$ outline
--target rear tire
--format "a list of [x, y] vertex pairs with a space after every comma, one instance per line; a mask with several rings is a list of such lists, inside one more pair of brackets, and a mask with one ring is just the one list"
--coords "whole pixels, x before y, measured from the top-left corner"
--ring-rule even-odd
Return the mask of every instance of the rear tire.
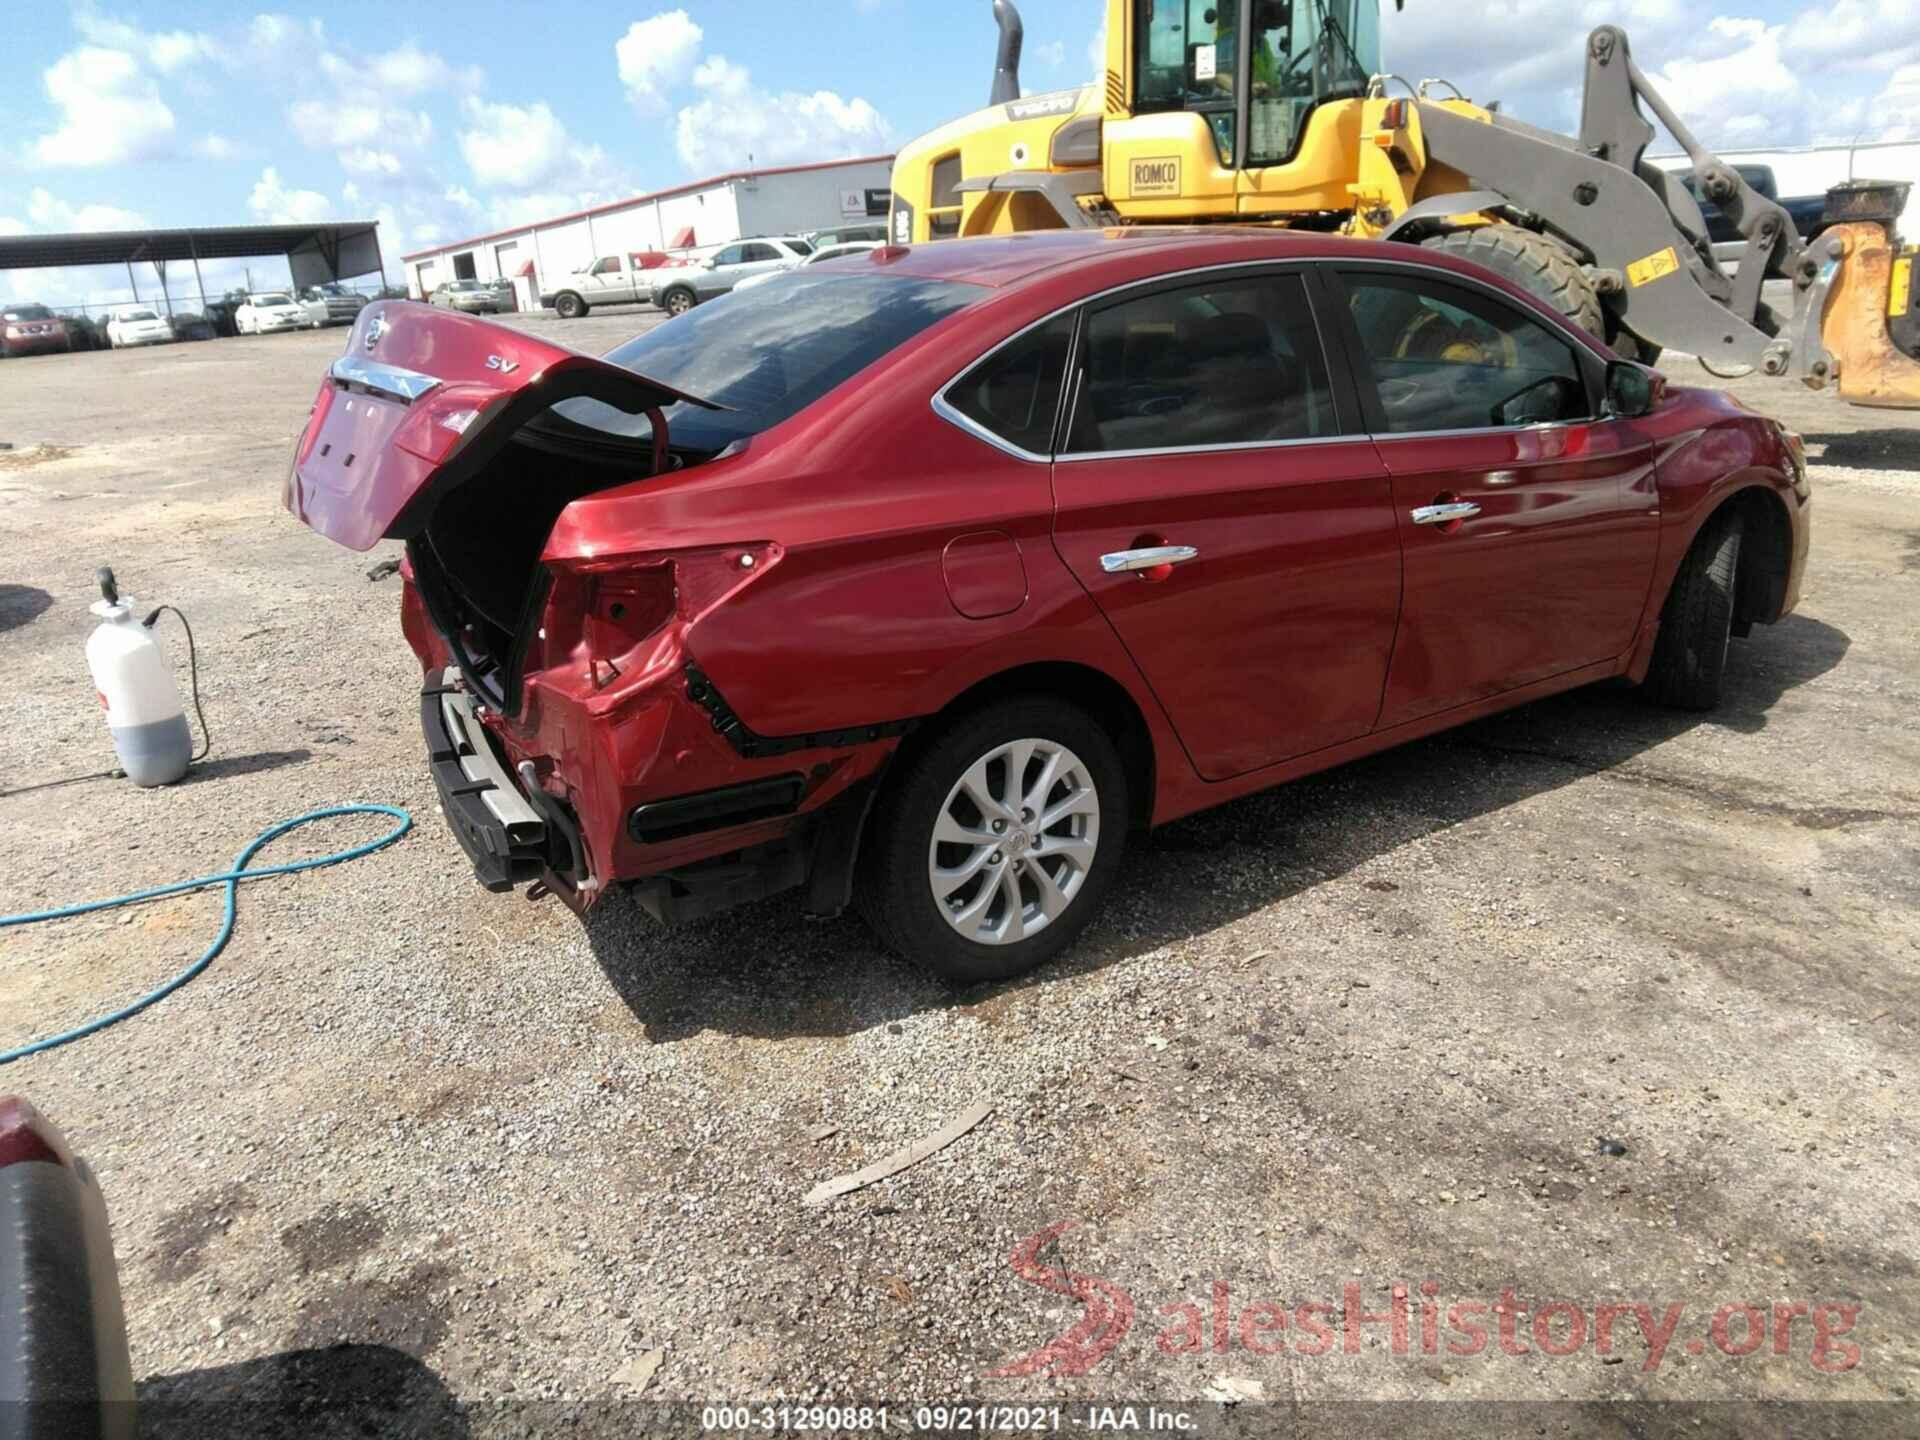
[[1572, 250], [1557, 239], [1512, 225], [1494, 224], [1472, 229], [1449, 232], [1423, 241], [1423, 247], [1479, 263], [1543, 301], [1569, 322], [1604, 341], [1607, 321], [1596, 288]]
[[1646, 682], [1647, 695], [1656, 702], [1677, 708], [1699, 711], [1715, 709], [1721, 698], [1732, 629], [1743, 527], [1738, 511], [1724, 510], [1707, 521], [1683, 560], [1663, 609], [1656, 646]]
[[564, 319], [573, 319], [582, 317], [588, 312], [588, 308], [580, 296], [570, 292], [565, 292], [556, 297], [555, 308], [558, 317]]
[[864, 846], [856, 904], [884, 945], [956, 985], [1003, 979], [1032, 970], [1067, 949], [1097, 912], [1117, 872], [1128, 822], [1127, 784], [1118, 750], [1103, 728], [1082, 710], [1052, 698], [1033, 696], [1001, 700], [961, 717], [914, 752], [887, 781]]

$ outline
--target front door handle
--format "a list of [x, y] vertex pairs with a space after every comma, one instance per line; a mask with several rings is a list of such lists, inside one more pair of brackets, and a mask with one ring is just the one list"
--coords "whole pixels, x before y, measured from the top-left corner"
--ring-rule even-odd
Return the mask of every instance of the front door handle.
[[1110, 574], [1161, 569], [1196, 559], [1199, 553], [1195, 547], [1182, 545], [1162, 545], [1111, 552], [1100, 556], [1100, 563], [1103, 571]]
[[1415, 508], [1411, 512], [1412, 523], [1420, 525], [1445, 524], [1479, 516], [1482, 507], [1472, 502], [1457, 501], [1437, 503]]

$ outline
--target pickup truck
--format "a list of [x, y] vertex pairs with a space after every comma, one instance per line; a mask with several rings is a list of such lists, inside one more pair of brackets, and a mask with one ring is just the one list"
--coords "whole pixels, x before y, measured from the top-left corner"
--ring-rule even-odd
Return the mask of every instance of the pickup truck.
[[583, 268], [573, 272], [551, 291], [541, 294], [542, 307], [553, 308], [562, 320], [582, 317], [595, 306], [617, 304], [649, 304], [653, 302], [655, 289], [651, 272], [672, 263], [672, 258], [662, 251], [641, 251], [602, 256]]
[[[1733, 167], [1745, 182], [1762, 196], [1779, 204], [1786, 210], [1802, 239], [1810, 240], [1825, 227], [1826, 194], [1781, 198], [1778, 193], [1776, 177], [1769, 165], [1741, 164]], [[1699, 204], [1708, 228], [1708, 240], [1717, 247], [1742, 245], [1745, 241], [1717, 204], [1701, 196], [1691, 174], [1682, 174], [1681, 183]]]

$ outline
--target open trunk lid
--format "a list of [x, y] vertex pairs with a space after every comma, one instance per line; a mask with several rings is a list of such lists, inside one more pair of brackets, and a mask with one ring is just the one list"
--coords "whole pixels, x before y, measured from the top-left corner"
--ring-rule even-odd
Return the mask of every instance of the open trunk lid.
[[421, 531], [439, 498], [483, 469], [527, 422], [564, 400], [587, 396], [630, 414], [651, 414], [655, 474], [664, 460], [667, 427], [660, 409], [675, 402], [722, 408], [616, 365], [477, 318], [410, 301], [372, 303], [359, 312], [344, 353], [322, 383], [283, 490], [285, 506], [311, 528], [350, 549], [365, 551], [382, 538], [410, 539]]

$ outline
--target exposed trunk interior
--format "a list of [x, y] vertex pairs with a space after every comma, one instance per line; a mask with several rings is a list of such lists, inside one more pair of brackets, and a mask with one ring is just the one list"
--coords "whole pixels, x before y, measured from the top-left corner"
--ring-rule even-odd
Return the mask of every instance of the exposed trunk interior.
[[470, 685], [484, 698], [507, 714], [518, 710], [520, 660], [545, 601], [547, 584], [538, 560], [555, 523], [566, 506], [583, 496], [645, 478], [651, 471], [647, 447], [572, 444], [550, 432], [531, 428], [518, 434], [479, 473], [442, 496], [421, 533], [408, 546], [420, 591]]

